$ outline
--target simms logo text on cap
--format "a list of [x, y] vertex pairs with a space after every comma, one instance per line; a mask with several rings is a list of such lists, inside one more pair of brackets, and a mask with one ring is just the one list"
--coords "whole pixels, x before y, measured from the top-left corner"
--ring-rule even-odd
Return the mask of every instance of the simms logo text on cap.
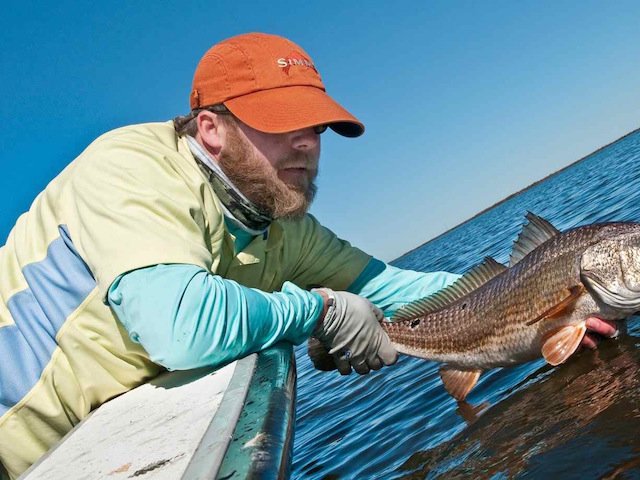
[[302, 66], [307, 67], [313, 69], [317, 74], [317, 71], [313, 63], [308, 59], [298, 52], [294, 51], [287, 57], [282, 57], [277, 59], [277, 64], [288, 76], [289, 70], [292, 66]]

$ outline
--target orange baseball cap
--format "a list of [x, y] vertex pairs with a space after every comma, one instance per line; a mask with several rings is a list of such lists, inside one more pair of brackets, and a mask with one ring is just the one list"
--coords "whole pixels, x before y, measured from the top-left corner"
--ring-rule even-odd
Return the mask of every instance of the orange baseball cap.
[[364, 125], [328, 95], [317, 70], [310, 58], [303, 49], [294, 43], [280, 36], [260, 33], [249, 33], [230, 38], [215, 45], [204, 54], [195, 71], [190, 99], [191, 110], [219, 104], [223, 104], [244, 123], [257, 130], [268, 133], [282, 133], [319, 125], [327, 125], [339, 134], [348, 137], [359, 137], [364, 131]]

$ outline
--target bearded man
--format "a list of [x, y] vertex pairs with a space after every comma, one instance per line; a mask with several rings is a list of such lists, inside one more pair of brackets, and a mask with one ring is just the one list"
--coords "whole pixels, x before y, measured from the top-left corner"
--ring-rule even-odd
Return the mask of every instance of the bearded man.
[[458, 277], [445, 272], [421, 273], [392, 268], [337, 237], [306, 212], [313, 198], [320, 151], [320, 136], [327, 128], [350, 138], [363, 134], [364, 125], [327, 95], [315, 65], [299, 46], [277, 35], [245, 34], [221, 42], [205, 53], [196, 70], [190, 99], [191, 113], [172, 122], [127, 126], [102, 135], [52, 181], [16, 223], [0, 255], [0, 462], [14, 479], [100, 404], [157, 376], [161, 371], [223, 365], [284, 340], [299, 345], [313, 333], [332, 353], [339, 372], [364, 374], [395, 362], [397, 354], [379, 324], [384, 311], [387, 316], [403, 304], [435, 292]]

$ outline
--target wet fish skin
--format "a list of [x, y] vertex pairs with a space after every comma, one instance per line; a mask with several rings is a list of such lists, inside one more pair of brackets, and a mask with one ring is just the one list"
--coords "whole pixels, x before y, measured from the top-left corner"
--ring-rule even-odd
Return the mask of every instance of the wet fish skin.
[[594, 315], [611, 320], [623, 319], [640, 309], [640, 225], [631, 223], [612, 223], [579, 227], [553, 236], [529, 252], [519, 261], [470, 293], [439, 310], [421, 315], [397, 315], [383, 327], [399, 352], [418, 357], [446, 363], [441, 373], [446, 388], [459, 400], [463, 400], [474, 385], [482, 370], [518, 364], [544, 356], [549, 363], [556, 365], [565, 361], [578, 347], [586, 331], [586, 319]]
[[[577, 349], [586, 331], [586, 319], [593, 315], [610, 320], [620, 320], [640, 310], [640, 224], [630, 222], [586, 225], [561, 233], [543, 219], [530, 213], [526, 216], [529, 221], [514, 244], [510, 266], [506, 267], [489, 258], [480, 266], [473, 269], [448, 288], [398, 311], [389, 322], [383, 322], [382, 326], [400, 353], [444, 363], [439, 371], [446, 390], [458, 400], [464, 400], [484, 370], [497, 367], [507, 367], [543, 357], [553, 366], [566, 361]], [[331, 362], [325, 357], [322, 361], [322, 348], [310, 343], [310, 357], [328, 370]]]

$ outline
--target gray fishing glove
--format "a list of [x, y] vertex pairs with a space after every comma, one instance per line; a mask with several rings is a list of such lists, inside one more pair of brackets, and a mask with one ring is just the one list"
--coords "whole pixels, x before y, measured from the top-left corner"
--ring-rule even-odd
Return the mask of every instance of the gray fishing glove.
[[[384, 365], [391, 365], [397, 361], [397, 353], [380, 324], [383, 318], [383, 312], [366, 299], [351, 293], [341, 291], [337, 292], [326, 288], [320, 288], [315, 291], [328, 298], [326, 315], [318, 323], [312, 335], [317, 338], [332, 357], [339, 372], [344, 375], [350, 374], [352, 366], [358, 374], [365, 374], [372, 370], [378, 370]], [[312, 356], [312, 360], [316, 365], [316, 361]]]

